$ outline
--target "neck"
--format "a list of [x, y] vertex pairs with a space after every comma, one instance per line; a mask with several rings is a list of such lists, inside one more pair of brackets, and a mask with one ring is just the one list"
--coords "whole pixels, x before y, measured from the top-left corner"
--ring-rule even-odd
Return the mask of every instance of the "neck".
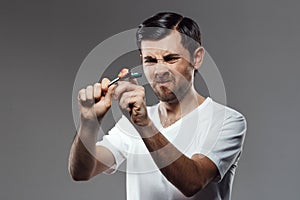
[[198, 93], [194, 88], [195, 87], [191, 87], [191, 89], [184, 95], [182, 99], [174, 101], [175, 102], [160, 102], [159, 113], [162, 125], [166, 127], [172, 124], [199, 106], [206, 99]]

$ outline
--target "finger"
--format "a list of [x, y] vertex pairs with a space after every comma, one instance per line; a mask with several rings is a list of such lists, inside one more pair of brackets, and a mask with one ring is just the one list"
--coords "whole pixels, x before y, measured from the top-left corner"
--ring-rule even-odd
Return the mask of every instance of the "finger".
[[104, 102], [105, 106], [108, 108], [111, 106], [112, 102], [112, 94], [113, 94], [115, 89], [117, 86], [118, 85], [113, 85], [109, 87], [106, 94], [105, 93]]
[[130, 95], [126, 92], [127, 93], [124, 93], [121, 97], [119, 101], [119, 105], [122, 110], [127, 110], [129, 113], [131, 109], [130, 108], [128, 102], [129, 99], [133, 97]]
[[119, 72], [118, 76], [119, 78], [123, 78], [125, 76], [129, 73], [129, 69], [125, 68], [124, 68]]
[[138, 103], [139, 104], [143, 103], [144, 99], [144, 94], [139, 91], [135, 90], [134, 91], [128, 92], [123, 93], [119, 101], [119, 104], [122, 109], [126, 109], [130, 108], [130, 104], [134, 104]]
[[108, 90], [108, 86], [110, 82], [111, 81], [107, 78], [103, 78], [101, 82], [101, 90], [102, 92], [106, 92]]
[[86, 100], [86, 94], [85, 89], [82, 89], [79, 91], [78, 98], [81, 102], [85, 102]]
[[129, 92], [135, 90], [140, 91], [144, 91], [144, 88], [142, 86], [133, 84], [129, 82], [125, 81], [119, 81], [117, 86], [114, 92], [114, 96], [116, 99], [120, 98], [123, 93], [125, 92]]
[[131, 116], [133, 109], [139, 109], [143, 103], [143, 99], [139, 96], [130, 96], [132, 97], [122, 99], [122, 104], [120, 100], [120, 106], [123, 110], [127, 110]]
[[95, 83], [94, 86], [94, 97], [97, 101], [98, 100], [101, 98], [101, 84], [99, 83]]
[[86, 92], [86, 99], [89, 103], [93, 102], [94, 98], [93, 97], [93, 86], [89, 85], [88, 87], [87, 85]]
[[132, 98], [133, 97], [137, 95], [132, 93], [134, 92], [124, 92], [120, 98], [119, 100], [119, 104], [121, 108], [122, 109], [127, 110], [128, 106], [129, 108], [128, 103], [128, 99]]
[[130, 83], [137, 85], [138, 85], [137, 79], [133, 77], [129, 77], [129, 79], [128, 79]]

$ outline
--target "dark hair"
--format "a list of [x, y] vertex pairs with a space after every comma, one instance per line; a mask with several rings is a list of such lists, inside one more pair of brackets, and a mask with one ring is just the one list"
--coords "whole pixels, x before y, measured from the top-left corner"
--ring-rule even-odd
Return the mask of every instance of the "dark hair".
[[137, 44], [141, 53], [141, 40], [158, 40], [162, 39], [168, 35], [169, 35], [172, 30], [177, 30], [181, 35], [181, 42], [184, 48], [185, 48], [189, 51], [191, 56], [192, 56], [194, 52], [201, 44], [201, 34], [200, 29], [196, 22], [189, 18], [183, 16], [179, 14], [171, 12], [161, 12], [147, 19], [141, 24], [139, 26], [136, 34]]

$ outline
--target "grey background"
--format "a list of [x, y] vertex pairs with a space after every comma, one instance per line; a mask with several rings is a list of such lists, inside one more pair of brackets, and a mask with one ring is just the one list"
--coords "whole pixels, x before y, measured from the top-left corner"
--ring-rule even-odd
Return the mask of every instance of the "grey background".
[[222, 74], [226, 88], [228, 105], [240, 111], [246, 116], [248, 123], [248, 130], [243, 153], [234, 183], [233, 200], [274, 199], [299, 199], [300, 194], [298, 182], [300, 176], [299, 144], [299, 89], [300, 81], [298, 77], [300, 73], [299, 62], [300, 49], [299, 2], [290, 0], [214, 1], [117, 1], [111, 0], [106, 2], [93, 0], [88, 1], [66, 0], [43, 1], [33, 0], [23, 1], [1, 0], [0, 9], [0, 28], [1, 104], [0, 175], [1, 179], [0, 199], [52, 199], [125, 199], [125, 175], [119, 172], [112, 176], [100, 175], [88, 182], [73, 182], [68, 174], [67, 167], [68, 152], [76, 129], [73, 122], [71, 102], [73, 82], [80, 64], [89, 52], [100, 42], [117, 33], [137, 26], [142, 20], [159, 11], [169, 10], [179, 12], [196, 20], [202, 28], [204, 45], [213, 58]]

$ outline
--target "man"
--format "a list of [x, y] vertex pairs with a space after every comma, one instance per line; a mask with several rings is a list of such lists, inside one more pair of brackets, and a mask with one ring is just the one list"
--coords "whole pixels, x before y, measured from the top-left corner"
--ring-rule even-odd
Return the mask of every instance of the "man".
[[[87, 180], [103, 172], [109, 174], [114, 173], [125, 159], [127, 163], [127, 199], [156, 199], [207, 199], [211, 200], [220, 199], [230, 199], [234, 174], [242, 149], [243, 142], [246, 131], [246, 122], [244, 117], [236, 111], [215, 102], [209, 97], [205, 98], [194, 89], [194, 73], [201, 66], [205, 52], [201, 44], [201, 36], [199, 28], [193, 20], [174, 13], [159, 13], [140, 24], [137, 33], [137, 43], [139, 47], [145, 75], [153, 90], [159, 99], [159, 104], [150, 107], [146, 107], [144, 88], [137, 84], [136, 80], [122, 81], [108, 87], [109, 81], [106, 77], [102, 81], [79, 91], [78, 100], [80, 111], [80, 126], [71, 148], [69, 162], [69, 171], [74, 180]], [[97, 134], [103, 118], [112, 103], [112, 99], [117, 100], [124, 115], [106, 136], [101, 141], [97, 142]], [[119, 74], [120, 79], [129, 72], [124, 68]]]

